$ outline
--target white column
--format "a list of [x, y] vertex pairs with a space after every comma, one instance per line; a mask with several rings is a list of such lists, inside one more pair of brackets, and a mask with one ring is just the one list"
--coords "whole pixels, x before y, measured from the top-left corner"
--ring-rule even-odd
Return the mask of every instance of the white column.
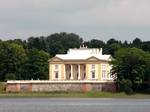
[[71, 75], [70, 79], [73, 80], [73, 65], [71, 63]]
[[64, 63], [64, 80], [66, 80], [66, 65]]
[[78, 64], [78, 80], [82, 79], [81, 78], [80, 73], [80, 64]]

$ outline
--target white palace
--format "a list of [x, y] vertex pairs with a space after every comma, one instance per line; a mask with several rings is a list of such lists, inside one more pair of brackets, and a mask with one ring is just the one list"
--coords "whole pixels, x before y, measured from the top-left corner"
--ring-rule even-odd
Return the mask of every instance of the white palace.
[[109, 62], [110, 62], [112, 58], [111, 55], [106, 55], [102, 54], [102, 47], [101, 49], [95, 48], [80, 47], [79, 49], [76, 48], [68, 50], [67, 54], [58, 54], [54, 57], [49, 60], [49, 80], [54, 81], [80, 81], [100, 81], [105, 82], [109, 81], [113, 81], [113, 79], [110, 74], [111, 66]]

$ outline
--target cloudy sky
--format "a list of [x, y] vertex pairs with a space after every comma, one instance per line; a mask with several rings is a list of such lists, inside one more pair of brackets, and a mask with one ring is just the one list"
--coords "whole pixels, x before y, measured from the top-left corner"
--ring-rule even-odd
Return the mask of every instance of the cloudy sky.
[[150, 40], [150, 0], [0, 0], [0, 39], [4, 40], [18, 38], [26, 39], [31, 36], [39, 36], [43, 35], [46, 36], [53, 33], [58, 32], [68, 32], [68, 33], [72, 32], [80, 35], [83, 39], [88, 40], [93, 38], [100, 39], [106, 41], [111, 38], [115, 38], [121, 40], [126, 40], [131, 41], [137, 37], [143, 40]]

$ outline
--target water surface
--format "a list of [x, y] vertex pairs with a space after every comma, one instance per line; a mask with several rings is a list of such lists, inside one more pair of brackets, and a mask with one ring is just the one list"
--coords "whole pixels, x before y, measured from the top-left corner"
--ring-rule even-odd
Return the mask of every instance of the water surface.
[[120, 99], [102, 98], [1, 98], [0, 101], [0, 112], [150, 112], [150, 99]]

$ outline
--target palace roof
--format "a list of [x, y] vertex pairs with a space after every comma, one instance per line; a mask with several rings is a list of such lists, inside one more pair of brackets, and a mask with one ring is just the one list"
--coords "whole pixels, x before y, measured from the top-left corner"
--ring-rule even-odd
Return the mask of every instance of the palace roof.
[[106, 55], [102, 54], [102, 47], [101, 49], [95, 48], [89, 48], [83, 47], [85, 48], [81, 48], [77, 49], [78, 48], [70, 49], [68, 50], [67, 54], [57, 54], [55, 57], [59, 58], [63, 60], [83, 60], [90, 59], [88, 58], [94, 57], [100, 60], [104, 60], [109, 61], [111, 60], [111, 55]]

